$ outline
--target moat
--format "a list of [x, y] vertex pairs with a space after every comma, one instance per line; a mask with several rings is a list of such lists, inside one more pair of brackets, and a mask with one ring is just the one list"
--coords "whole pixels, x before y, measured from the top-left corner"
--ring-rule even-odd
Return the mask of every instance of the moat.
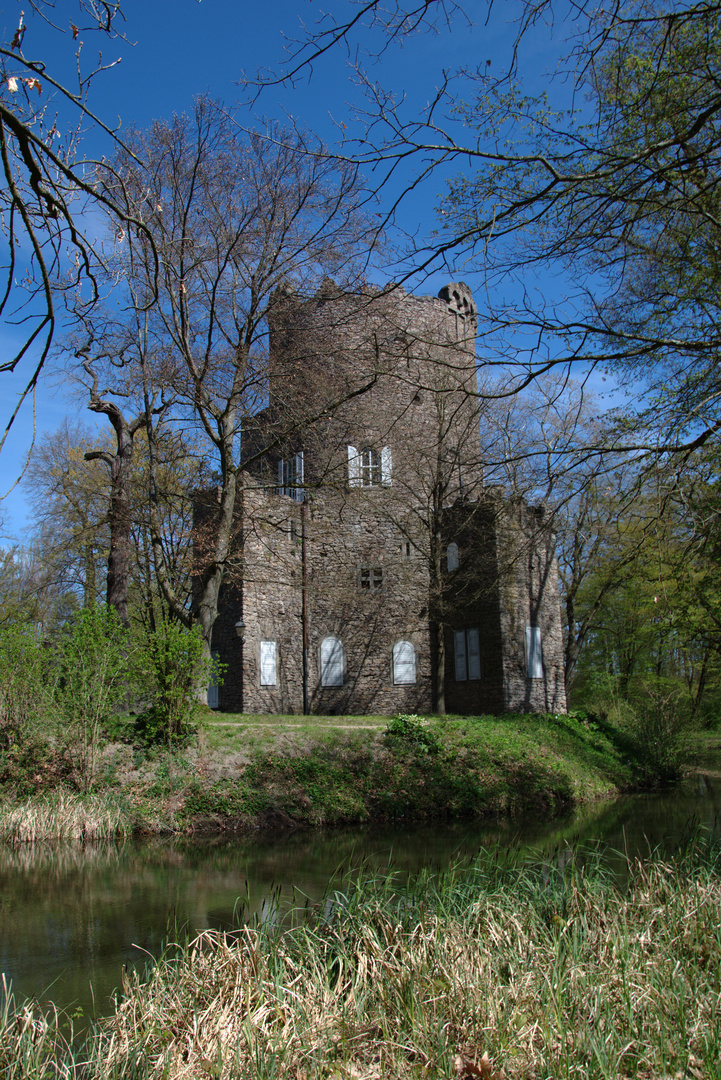
[[159, 954], [164, 940], [180, 940], [204, 928], [233, 928], [240, 919], [276, 917], [279, 903], [318, 904], [333, 876], [355, 866], [376, 873], [409, 873], [424, 867], [441, 868], [491, 845], [527, 847], [529, 859], [563, 860], [570, 845], [602, 842], [612, 869], [622, 867], [620, 851], [641, 855], [658, 846], [670, 850], [695, 826], [721, 831], [721, 776], [703, 774], [688, 782], [684, 788], [661, 794], [631, 796], [583, 807], [565, 819], [460, 823], [418, 827], [400, 824], [393, 828], [253, 835], [240, 838], [164, 839], [92, 847], [52, 846], [0, 847], [0, 968], [18, 995], [47, 999], [85, 1018], [110, 1011], [113, 991], [120, 985], [124, 965], [143, 967]]

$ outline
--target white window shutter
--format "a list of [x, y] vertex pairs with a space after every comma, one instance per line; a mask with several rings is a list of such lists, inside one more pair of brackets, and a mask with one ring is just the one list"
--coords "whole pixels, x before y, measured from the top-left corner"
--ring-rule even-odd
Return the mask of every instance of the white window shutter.
[[458, 546], [454, 541], [447, 546], [447, 569], [449, 573], [457, 569], [459, 565], [459, 551]]
[[381, 481], [383, 486], [391, 486], [392, 480], [392, 452], [390, 446], [383, 446], [381, 453]]
[[395, 685], [405, 685], [416, 684], [416, 661], [415, 650], [412, 643], [407, 641], [398, 641], [393, 648], [393, 681]]
[[354, 446], [348, 445], [347, 449], [348, 457], [348, 481], [351, 488], [361, 486], [360, 457], [358, 451]]
[[293, 495], [295, 501], [302, 502], [304, 498], [304, 492], [303, 488], [304, 478], [304, 455], [302, 450], [295, 455], [295, 482], [296, 486]]
[[277, 674], [276, 645], [276, 641], [260, 641], [260, 686], [273, 686], [277, 685]]
[[281, 458], [278, 463], [278, 494], [285, 495], [284, 476], [284, 462]]
[[464, 630], [454, 631], [454, 645], [455, 677], [456, 681], [466, 681], [467, 677], [466, 654], [466, 635]]
[[543, 678], [543, 669], [542, 648], [541, 631], [540, 627], [534, 626], [527, 626], [525, 631], [526, 643], [527, 678]]
[[467, 631], [467, 652], [468, 678], [471, 680], [477, 680], [481, 678], [480, 650], [479, 633], [478, 628], [469, 628]]
[[321, 686], [326, 687], [343, 686], [343, 647], [339, 639], [331, 637], [323, 640], [320, 651], [321, 667]]

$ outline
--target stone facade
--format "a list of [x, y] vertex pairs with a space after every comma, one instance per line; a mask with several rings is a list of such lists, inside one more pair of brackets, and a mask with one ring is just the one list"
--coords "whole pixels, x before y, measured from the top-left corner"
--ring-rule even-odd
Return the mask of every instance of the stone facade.
[[444, 699], [448, 711], [467, 713], [565, 709], [561, 621], [553, 541], [540, 510], [504, 499], [499, 490], [484, 487], [475, 359], [476, 315], [471, 294], [463, 284], [450, 284], [436, 297], [414, 297], [400, 290], [349, 297], [328, 281], [313, 299], [279, 295], [270, 329], [270, 388], [268, 405], [243, 432], [244, 483], [237, 507], [241, 571], [223, 587], [213, 646], [226, 668], [218, 702], [221, 709], [262, 713], [364, 713], [431, 712]]

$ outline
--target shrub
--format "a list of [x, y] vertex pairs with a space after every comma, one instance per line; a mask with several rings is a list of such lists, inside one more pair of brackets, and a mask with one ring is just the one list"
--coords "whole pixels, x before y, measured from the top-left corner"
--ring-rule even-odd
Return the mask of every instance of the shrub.
[[680, 763], [690, 725], [688, 710], [682, 698], [682, 694], [677, 688], [652, 685], [645, 687], [645, 696], [635, 702], [632, 713], [627, 717], [625, 725], [636, 744], [636, 752], [642, 777], [648, 784], [669, 783], [679, 778], [681, 770]]
[[58, 641], [53, 660], [56, 678], [52, 705], [58, 736], [72, 764], [77, 785], [87, 792], [96, 778], [104, 728], [119, 710], [127, 697], [129, 686], [129, 652], [131, 647], [128, 632], [119, 624], [115, 610], [104, 605], [77, 612], [68, 623]]
[[0, 629], [0, 783], [13, 785], [16, 795], [25, 796], [53, 783], [63, 772], [66, 763], [59, 760], [50, 743], [48, 728], [53, 689], [53, 679], [48, 652], [41, 644], [33, 626], [9, 626]]
[[441, 744], [436, 736], [425, 727], [421, 718], [414, 714], [400, 714], [389, 722], [383, 736], [385, 745], [389, 748], [399, 750], [405, 749], [416, 753], [437, 754], [441, 748]]
[[213, 660], [207, 657], [199, 626], [188, 631], [176, 623], [164, 619], [154, 633], [150, 634], [140, 657], [149, 697], [149, 705], [136, 720], [135, 729], [137, 738], [147, 745], [165, 743], [170, 747], [183, 745], [194, 732], [194, 723], [199, 707], [199, 691], [209, 683]]

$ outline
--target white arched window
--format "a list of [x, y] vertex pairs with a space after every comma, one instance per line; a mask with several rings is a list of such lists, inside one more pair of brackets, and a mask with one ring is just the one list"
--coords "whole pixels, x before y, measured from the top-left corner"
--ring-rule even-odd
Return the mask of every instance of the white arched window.
[[457, 569], [459, 565], [459, 551], [458, 546], [454, 541], [447, 546], [447, 569], [449, 573]]
[[399, 641], [394, 644], [392, 657], [393, 667], [393, 684], [398, 685], [416, 684], [416, 658], [415, 649], [411, 641]]
[[342, 686], [344, 681], [344, 656], [342, 642], [337, 638], [332, 636], [326, 638], [321, 642], [320, 651], [320, 681], [322, 687], [329, 687]]

